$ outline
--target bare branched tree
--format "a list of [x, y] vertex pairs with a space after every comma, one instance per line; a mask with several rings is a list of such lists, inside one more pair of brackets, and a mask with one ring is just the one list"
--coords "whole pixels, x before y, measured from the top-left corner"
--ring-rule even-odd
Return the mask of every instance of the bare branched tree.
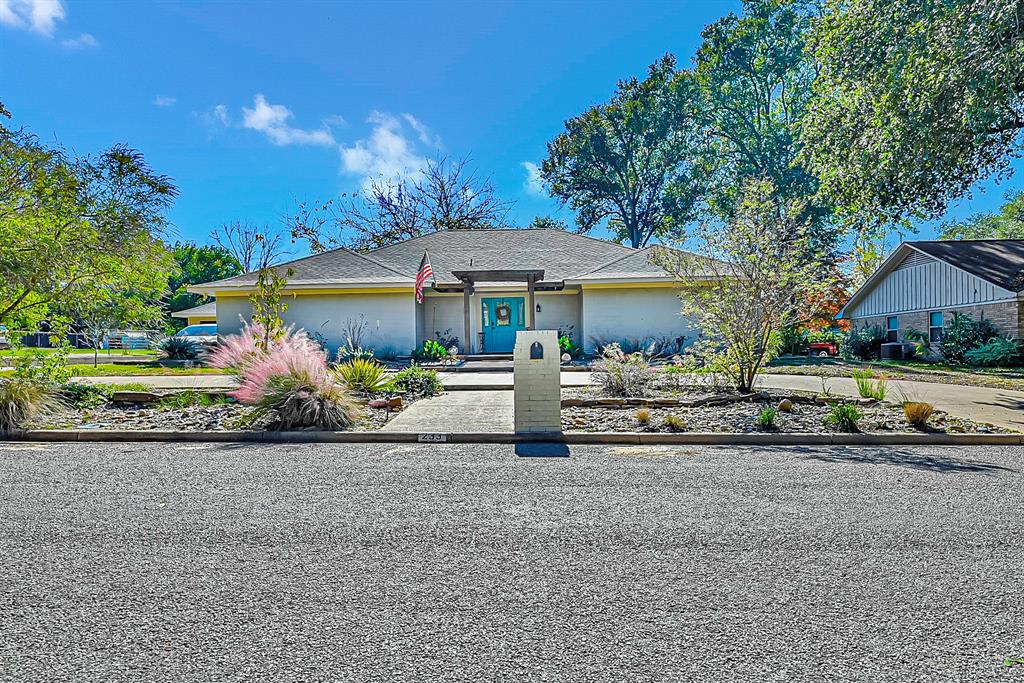
[[246, 273], [267, 267], [284, 255], [280, 233], [273, 233], [268, 230], [247, 222], [235, 221], [226, 223], [212, 231], [210, 237], [216, 244], [227, 251], [239, 261]]
[[501, 227], [513, 203], [501, 198], [489, 177], [481, 176], [470, 167], [468, 159], [451, 160], [443, 156], [427, 163], [419, 177], [403, 179], [377, 179], [361, 192], [342, 197], [340, 202], [329, 201], [316, 204], [301, 202], [294, 216], [287, 218], [293, 239], [305, 239], [314, 253], [343, 246], [365, 251], [436, 231]]

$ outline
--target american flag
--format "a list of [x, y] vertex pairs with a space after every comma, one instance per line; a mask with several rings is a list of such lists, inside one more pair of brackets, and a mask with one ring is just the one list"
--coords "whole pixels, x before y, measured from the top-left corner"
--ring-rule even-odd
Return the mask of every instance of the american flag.
[[425, 250], [415, 281], [415, 295], [417, 303], [423, 303], [424, 299], [423, 294], [423, 289], [427, 280], [433, 278], [433, 272], [429, 260], [427, 251]]

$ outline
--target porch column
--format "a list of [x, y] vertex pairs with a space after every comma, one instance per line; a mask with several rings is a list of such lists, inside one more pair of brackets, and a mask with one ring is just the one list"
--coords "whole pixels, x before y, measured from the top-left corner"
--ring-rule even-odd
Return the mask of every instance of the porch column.
[[464, 347], [463, 354], [469, 354], [473, 352], [473, 342], [471, 334], [471, 311], [470, 298], [473, 292], [471, 282], [465, 280], [464, 285]]
[[531, 276], [527, 278], [528, 292], [528, 303], [527, 326], [527, 330], [533, 330], [536, 328], [535, 321], [535, 279]]

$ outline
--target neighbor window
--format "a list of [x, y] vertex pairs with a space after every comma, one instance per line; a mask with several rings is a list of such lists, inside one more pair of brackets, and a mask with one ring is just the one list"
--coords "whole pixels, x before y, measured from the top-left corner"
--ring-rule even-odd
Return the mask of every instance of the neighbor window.
[[934, 342], [941, 341], [943, 337], [944, 321], [944, 314], [940, 311], [934, 311], [929, 313], [929, 339]]
[[887, 316], [886, 339], [887, 342], [898, 342], [899, 331], [898, 316]]

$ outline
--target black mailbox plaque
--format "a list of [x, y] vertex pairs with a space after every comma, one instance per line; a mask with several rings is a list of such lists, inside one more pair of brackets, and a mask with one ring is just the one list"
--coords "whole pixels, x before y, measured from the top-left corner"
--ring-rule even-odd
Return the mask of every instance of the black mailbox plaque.
[[539, 359], [543, 359], [544, 355], [543, 346], [540, 342], [535, 342], [531, 345], [530, 352], [530, 359], [533, 360]]

